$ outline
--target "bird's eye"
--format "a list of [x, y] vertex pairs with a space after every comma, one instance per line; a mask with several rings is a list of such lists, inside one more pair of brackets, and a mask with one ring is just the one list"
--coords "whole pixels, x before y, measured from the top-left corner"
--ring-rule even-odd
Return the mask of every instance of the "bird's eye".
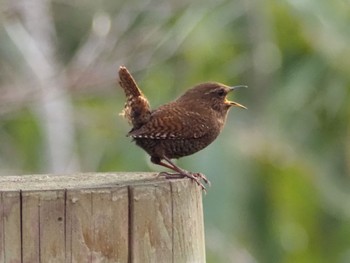
[[226, 95], [226, 91], [223, 89], [218, 89], [217, 92], [217, 94], [221, 97]]

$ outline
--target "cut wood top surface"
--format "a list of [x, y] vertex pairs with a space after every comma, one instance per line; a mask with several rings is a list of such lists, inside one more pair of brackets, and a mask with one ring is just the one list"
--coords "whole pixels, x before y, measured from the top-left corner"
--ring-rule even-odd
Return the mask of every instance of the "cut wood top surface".
[[[21, 190], [25, 191], [42, 190], [77, 189], [102, 188], [106, 188], [121, 185], [126, 185], [142, 183], [161, 183], [168, 179], [158, 175], [158, 173], [132, 172], [120, 172], [116, 173], [80, 173], [65, 175], [49, 175], [45, 174], [25, 175], [0, 176], [0, 191], [17, 191]], [[185, 179], [175, 179], [178, 180], [187, 180]]]

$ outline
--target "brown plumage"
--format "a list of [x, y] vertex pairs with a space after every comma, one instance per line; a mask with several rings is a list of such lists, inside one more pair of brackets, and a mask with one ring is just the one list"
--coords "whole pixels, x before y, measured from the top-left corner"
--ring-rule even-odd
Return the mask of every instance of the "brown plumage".
[[132, 137], [138, 146], [144, 149], [151, 157], [151, 161], [156, 164], [166, 167], [176, 172], [176, 174], [164, 173], [168, 178], [179, 177], [188, 177], [194, 180], [205, 190], [205, 186], [200, 181], [209, 182], [203, 174], [199, 173], [193, 173], [182, 169], [173, 163], [171, 159], [178, 158], [192, 154], [203, 149], [216, 139], [224, 126], [229, 109], [233, 106], [244, 108], [244, 106], [235, 102], [226, 100], [226, 95], [236, 88], [246, 86], [239, 86], [231, 87], [218, 83], [212, 82], [200, 84], [188, 90], [181, 96], [177, 99], [154, 110], [151, 110], [149, 103], [126, 68], [121, 66], [119, 70], [119, 82], [126, 95], [127, 99], [122, 115], [126, 118], [133, 127], [127, 136]]
[[120, 67], [119, 72], [119, 83], [124, 90], [127, 100], [124, 109], [121, 114], [128, 119], [129, 123], [133, 126], [134, 130], [139, 128], [150, 120], [151, 115], [151, 111], [150, 106], [148, 101], [141, 91], [138, 87], [135, 81], [131, 75], [125, 67]]

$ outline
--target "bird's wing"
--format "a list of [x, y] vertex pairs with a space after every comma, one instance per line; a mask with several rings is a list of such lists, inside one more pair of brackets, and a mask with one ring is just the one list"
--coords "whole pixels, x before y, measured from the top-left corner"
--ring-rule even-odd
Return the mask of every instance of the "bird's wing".
[[144, 125], [138, 129], [134, 129], [129, 132], [128, 136], [135, 138], [166, 139], [184, 139], [199, 138], [207, 134], [210, 130], [209, 126], [207, 125], [209, 116], [193, 111], [179, 107], [172, 107], [175, 105], [166, 105], [165, 107], [161, 107], [152, 113], [149, 121]]

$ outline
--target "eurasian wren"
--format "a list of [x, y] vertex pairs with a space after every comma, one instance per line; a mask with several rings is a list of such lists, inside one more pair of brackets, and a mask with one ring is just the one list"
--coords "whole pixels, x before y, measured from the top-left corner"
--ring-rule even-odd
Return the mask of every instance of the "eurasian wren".
[[233, 106], [240, 107], [246, 109], [246, 107], [238, 103], [227, 100], [226, 95], [238, 87], [247, 87], [245, 86], [237, 86], [231, 87], [215, 82], [202, 83], [188, 90], [176, 100], [152, 110], [147, 99], [138, 87], [134, 79], [125, 67], [121, 66], [119, 70], [119, 82], [125, 93], [126, 97], [126, 103], [122, 115], [126, 118], [133, 127], [127, 136], [132, 137], [136, 144], [146, 151], [151, 157], [151, 161], [156, 164], [166, 167], [174, 171], [175, 173], [162, 172], [167, 178], [182, 177], [188, 177], [193, 180], [205, 190], [205, 188], [201, 181], [210, 184], [204, 174], [189, 172], [175, 165], [171, 159], [178, 158], [196, 153], [204, 148], [214, 141], [224, 127], [228, 111]]

